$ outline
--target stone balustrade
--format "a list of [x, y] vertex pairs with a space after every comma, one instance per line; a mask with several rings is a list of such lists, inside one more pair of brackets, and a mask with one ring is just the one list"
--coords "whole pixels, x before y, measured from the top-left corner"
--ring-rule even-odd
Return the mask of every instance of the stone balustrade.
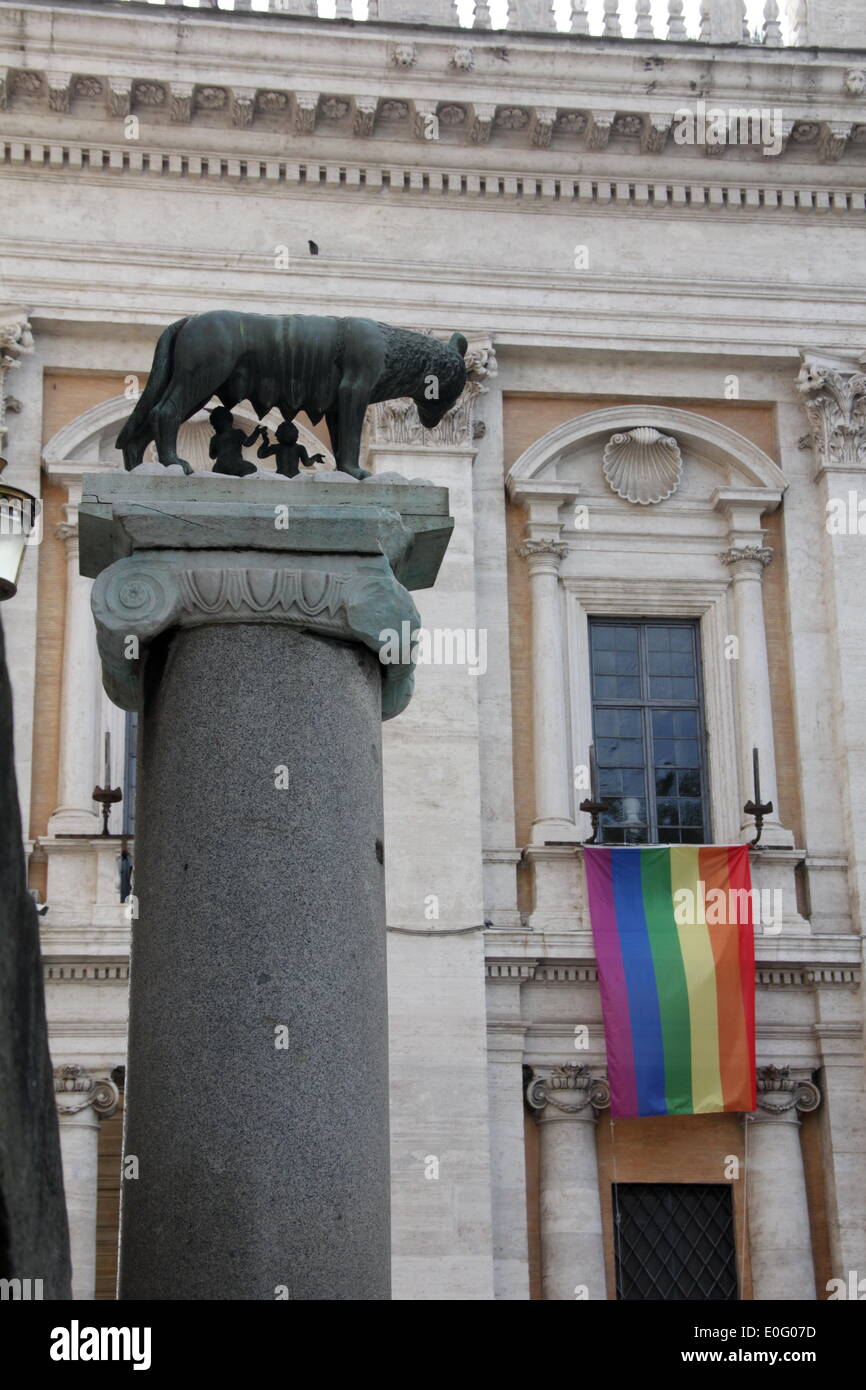
[[[335, 0], [323, 18], [375, 20], [440, 26], [551, 32], [561, 30], [580, 35], [720, 43], [760, 44], [768, 47], [820, 45], [855, 47], [866, 44], [866, 13], [859, 0], [762, 0], [702, 0], [696, 5], [684, 0], [666, 0], [659, 4], [644, 0], [571, 0], [567, 22], [560, 22], [551, 0], [507, 0], [507, 7], [494, 4], [492, 16], [489, 0], [467, 0], [458, 13], [457, 0], [363, 0], [359, 8], [349, 0]], [[319, 17], [319, 0], [147, 0], [180, 8]]]

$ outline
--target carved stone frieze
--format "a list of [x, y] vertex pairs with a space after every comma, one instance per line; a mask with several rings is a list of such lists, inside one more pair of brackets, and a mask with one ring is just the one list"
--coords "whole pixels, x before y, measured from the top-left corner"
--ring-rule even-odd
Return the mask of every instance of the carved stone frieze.
[[587, 130], [586, 141], [588, 148], [592, 150], [602, 150], [607, 149], [615, 118], [615, 112], [608, 111], [606, 112], [592, 112], [590, 123]]
[[319, 93], [300, 93], [296, 99], [294, 114], [294, 126], [297, 133], [312, 133], [315, 128], [319, 99]]
[[353, 134], [360, 137], [368, 137], [373, 135], [378, 104], [378, 97], [357, 97], [354, 102], [353, 121]]
[[489, 142], [496, 111], [495, 104], [475, 103], [473, 111], [473, 119], [470, 131], [470, 139], [473, 144], [485, 144]]
[[109, 115], [113, 117], [125, 117], [131, 110], [132, 83], [130, 79], [110, 79], [108, 84], [107, 105]]
[[48, 72], [47, 77], [49, 107], [52, 111], [61, 112], [68, 112], [70, 107], [71, 87], [72, 79], [69, 73]]
[[536, 108], [534, 114], [534, 123], [532, 131], [532, 145], [537, 148], [549, 148], [557, 117], [557, 108], [552, 106], [547, 108]]
[[237, 127], [242, 128], [251, 125], [255, 109], [255, 103], [256, 93], [254, 88], [239, 88], [232, 88], [231, 112], [232, 124]]
[[289, 94], [283, 91], [266, 89], [258, 91], [256, 97], [256, 105], [258, 110], [267, 115], [279, 115], [288, 109], [290, 102]]
[[171, 83], [170, 92], [170, 115], [173, 122], [179, 124], [188, 124], [192, 116], [194, 89], [194, 83], [177, 83]]

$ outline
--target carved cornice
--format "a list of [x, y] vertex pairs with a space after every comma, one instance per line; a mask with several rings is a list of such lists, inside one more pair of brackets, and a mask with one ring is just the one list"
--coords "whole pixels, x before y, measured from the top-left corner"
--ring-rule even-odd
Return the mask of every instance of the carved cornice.
[[859, 362], [826, 365], [806, 353], [797, 383], [812, 430], [812, 439], [819, 473], [830, 470], [853, 472], [866, 470], [866, 376]]
[[54, 1073], [54, 1087], [58, 1114], [62, 1117], [79, 1113], [90, 1107], [101, 1117], [109, 1117], [115, 1112], [119, 1099], [119, 1090], [112, 1080], [106, 1078], [94, 1079], [82, 1066], [70, 1064], [57, 1067]]
[[821, 1101], [820, 1089], [809, 1079], [792, 1077], [788, 1066], [780, 1068], [770, 1065], [757, 1068], [757, 1108], [771, 1117], [785, 1114], [792, 1111], [808, 1113], [817, 1109]]
[[[573, 106], [553, 100], [516, 104], [513, 98], [499, 101], [493, 88], [486, 102], [482, 93], [467, 101], [463, 73], [477, 73], [475, 51], [468, 47], [452, 47], [437, 60], [449, 89], [436, 100], [419, 97], [412, 85], [419, 58], [418, 44], [397, 41], [390, 48], [390, 66], [408, 82], [404, 90], [394, 93], [391, 81], [379, 94], [351, 90], [352, 80], [339, 91], [310, 92], [287, 84], [282, 76], [258, 86], [226, 80], [178, 81], [169, 67], [149, 71], [142, 67], [138, 76], [86, 73], [35, 66], [0, 68], [0, 107], [14, 113], [19, 110], [31, 117], [45, 111], [71, 124], [100, 117], [111, 123], [133, 114], [206, 128], [256, 127], [264, 134], [313, 134], [318, 130], [347, 137], [373, 135], [377, 116], [375, 105], [402, 104], [408, 111], [423, 105], [462, 111], [464, 118], [452, 123], [453, 137], [465, 145], [501, 141], [530, 150], [561, 149], [563, 153], [609, 151], [613, 157], [648, 156], [691, 157], [692, 147], [669, 140], [674, 117], [671, 101], [663, 111], [650, 105], [608, 104]], [[847, 119], [813, 113], [804, 108], [799, 114], [787, 110], [781, 140], [729, 145], [704, 142], [705, 154], [763, 163], [783, 161], [789, 150], [792, 162], [837, 163], [848, 147], [866, 143], [866, 118], [858, 112]], [[398, 136], [423, 143], [431, 138], [423, 121], [406, 122]], [[335, 127], [335, 110], [344, 115], [366, 102], [369, 116]], [[753, 91], [747, 101], [726, 103], [721, 109], [758, 105]]]
[[[336, 558], [333, 572], [306, 563], [303, 554], [282, 555], [259, 552], [259, 563], [251, 564], [234, 551], [209, 551], [192, 561], [190, 551], [152, 550], [118, 560], [100, 573], [94, 582], [91, 599], [105, 688], [111, 699], [123, 709], [136, 709], [141, 701], [140, 672], [146, 646], [165, 629], [219, 623], [276, 623], [362, 643], [379, 655], [386, 643], [383, 631], [402, 632], [406, 621], [410, 632], [420, 626], [420, 617], [408, 591], [395, 580], [387, 559], [348, 562], [341, 572]], [[411, 651], [405, 658], [382, 664], [382, 713], [385, 720], [401, 713], [410, 700], [415, 679]]]
[[556, 1067], [535, 1069], [533, 1077], [526, 1089], [527, 1104], [537, 1113], [549, 1109], [564, 1115], [578, 1116], [586, 1112], [584, 1117], [594, 1119], [597, 1112], [608, 1107], [610, 1103], [610, 1092], [607, 1080], [593, 1075], [590, 1068], [586, 1065], [564, 1064]]

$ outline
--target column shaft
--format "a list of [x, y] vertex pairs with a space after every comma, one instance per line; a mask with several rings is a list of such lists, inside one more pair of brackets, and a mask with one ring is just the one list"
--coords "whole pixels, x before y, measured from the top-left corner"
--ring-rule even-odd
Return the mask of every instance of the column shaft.
[[61, 1114], [59, 1126], [64, 1186], [68, 1219], [72, 1270], [72, 1297], [76, 1300], [93, 1300], [95, 1296], [99, 1121], [92, 1107], [88, 1106], [73, 1114]]
[[589, 1106], [576, 1115], [560, 1113], [549, 1105], [540, 1118], [541, 1134], [540, 1155], [542, 1270], [543, 1296], [545, 1300], [607, 1299], [601, 1212], [599, 1194], [594, 1110]]
[[238, 623], [171, 632], [152, 647], [147, 659], [137, 807], [136, 883], [140, 915], [133, 928], [125, 1156], [138, 1158], [138, 1177], [123, 1182], [120, 1294], [122, 1299], [372, 1300], [389, 1298], [389, 1200], [387, 1035], [379, 662], [369, 649], [275, 624]]
[[807, 1076], [791, 1076], [789, 1067], [759, 1066], [757, 1073], [758, 1109], [746, 1118], [746, 1173], [750, 1252], [754, 1299], [758, 1301], [775, 1300], [814, 1300], [816, 1296], [808, 1202], [799, 1133], [798, 1111], [811, 1112], [821, 1103], [820, 1091]]
[[558, 575], [561, 547], [550, 548], [550, 543], [529, 541], [521, 548], [530, 555], [530, 577], [532, 597], [533, 649], [533, 725], [535, 780], [535, 816], [533, 826], [533, 842], [541, 844], [548, 838], [560, 838], [563, 830], [573, 830], [568, 771], [568, 750], [565, 699], [566, 690], [561, 607]]
[[774, 1300], [815, 1300], [816, 1294], [807, 1198], [796, 1109], [779, 1115], [769, 1115], [760, 1111], [748, 1120], [747, 1185], [750, 1254], [754, 1299], [758, 1301]]
[[[759, 749], [761, 796], [763, 802], [772, 801], [774, 809], [765, 820], [762, 839], [771, 844], [774, 828], [780, 828], [774, 729], [763, 603], [762, 563], [755, 559], [744, 559], [734, 563], [733, 594], [739, 650], [736, 666], [741, 727], [739, 746], [741, 787], [745, 800], [753, 799], [753, 747]], [[752, 830], [753, 822], [744, 816], [742, 828]]]

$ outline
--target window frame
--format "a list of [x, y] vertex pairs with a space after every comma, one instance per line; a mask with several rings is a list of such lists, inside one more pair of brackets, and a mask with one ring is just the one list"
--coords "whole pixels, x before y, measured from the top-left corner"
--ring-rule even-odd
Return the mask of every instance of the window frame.
[[[571, 770], [586, 765], [592, 736], [592, 711], [589, 636], [589, 618], [694, 618], [699, 623], [705, 732], [706, 805], [715, 843], [739, 844], [741, 826], [735, 663], [725, 655], [729, 636], [734, 631], [729, 578], [709, 579], [682, 578], [662, 573], [649, 585], [638, 587], [629, 579], [565, 574], [561, 575], [564, 632], [566, 641], [568, 750]], [[578, 810], [579, 803], [588, 795], [587, 786], [572, 779], [573, 811], [579, 841], [592, 834], [590, 816]]]

